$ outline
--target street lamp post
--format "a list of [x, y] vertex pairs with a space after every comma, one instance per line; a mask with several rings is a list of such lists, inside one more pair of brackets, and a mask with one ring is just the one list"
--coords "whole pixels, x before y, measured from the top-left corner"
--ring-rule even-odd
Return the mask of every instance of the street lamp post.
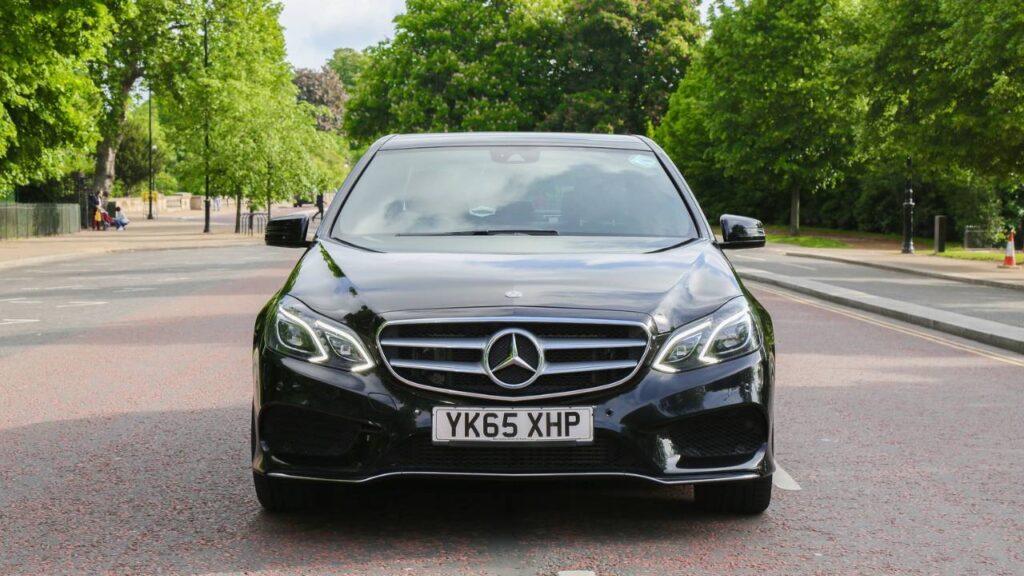
[[906, 160], [907, 177], [904, 202], [903, 203], [903, 239], [902, 254], [914, 254], [914, 249], [913, 240], [912, 236], [913, 232], [913, 209], [914, 205], [912, 183], [912, 159], [908, 156]]
[[153, 98], [152, 89], [150, 85], [149, 89], [148, 116], [148, 168], [149, 172], [148, 185], [148, 211], [147, 220], [154, 220], [153, 209], [154, 179], [153, 160], [153, 104], [152, 102]]
[[[207, 94], [206, 103], [206, 112], [204, 120], [204, 226], [203, 233], [210, 233], [211, 202], [210, 195], [209, 161], [210, 147], [210, 113], [209, 94]], [[204, 73], [208, 73], [209, 63], [209, 44], [208, 40], [209, 36], [209, 18], [204, 15], [203, 24]], [[209, 89], [207, 86], [207, 93]]]

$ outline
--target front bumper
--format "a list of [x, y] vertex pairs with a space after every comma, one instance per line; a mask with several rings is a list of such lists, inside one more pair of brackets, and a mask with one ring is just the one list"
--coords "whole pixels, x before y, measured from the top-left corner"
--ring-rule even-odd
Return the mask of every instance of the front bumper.
[[524, 406], [594, 406], [595, 442], [568, 446], [441, 446], [430, 443], [433, 406], [484, 406], [509, 407], [509, 403], [463, 398], [415, 389], [393, 380], [380, 365], [364, 375], [345, 372], [257, 349], [253, 355], [255, 377], [253, 470], [271, 476], [312, 480], [357, 483], [398, 476], [509, 478], [610, 477], [641, 479], [661, 484], [682, 484], [758, 478], [773, 473], [772, 436], [772, 359], [763, 351], [689, 372], [667, 375], [644, 367], [633, 381], [598, 393], [530, 402]]

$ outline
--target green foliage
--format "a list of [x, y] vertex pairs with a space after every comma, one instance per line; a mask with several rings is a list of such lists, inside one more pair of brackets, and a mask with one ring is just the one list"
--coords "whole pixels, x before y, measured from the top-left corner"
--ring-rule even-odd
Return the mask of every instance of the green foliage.
[[369, 58], [365, 52], [349, 48], [339, 48], [334, 51], [332, 56], [327, 63], [326, 66], [334, 71], [340, 79], [343, 88], [351, 92], [357, 84], [361, 73], [367, 65]]
[[182, 36], [182, 53], [194, 55], [163, 90], [168, 94], [167, 119], [170, 138], [180, 159], [178, 177], [191, 191], [204, 192], [208, 175], [211, 196], [223, 195], [247, 198], [257, 206], [339, 186], [345, 172], [344, 163], [337, 151], [345, 148], [338, 135], [315, 130], [319, 108], [297, 100], [298, 93], [290, 67], [285, 61], [284, 40], [278, 20], [280, 6], [257, 0], [224, 0], [217, 5], [217, 20], [200, 11], [195, 18], [206, 25], [210, 64], [203, 63], [202, 36], [190, 31]]
[[710, 37], [671, 99], [670, 110], [654, 135], [681, 168], [708, 212], [750, 213], [778, 223], [794, 212], [787, 204], [787, 188], [801, 190], [803, 220], [816, 225], [884, 232], [899, 231], [905, 190], [909, 183], [914, 189], [917, 234], [930, 234], [934, 214], [949, 215], [954, 231], [971, 224], [994, 230], [1005, 221], [1019, 222], [1023, 211], [1021, 176], [1024, 92], [1024, 12], [1017, 1], [919, 0], [800, 0], [781, 4], [756, 0], [720, 4]]
[[[130, 111], [121, 131], [121, 139], [117, 154], [117, 162], [116, 181], [120, 184], [125, 195], [132, 195], [147, 189], [150, 170], [149, 143], [149, 100], [134, 105]], [[160, 124], [158, 111], [154, 111], [153, 132], [153, 154], [152, 159], [154, 176], [159, 175], [167, 165], [168, 158], [167, 153], [169, 148], [162, 128]]]
[[102, 56], [112, 36], [114, 22], [106, 5], [96, 0], [65, 0], [58, 2], [35, 0], [5, 0], [0, 16], [0, 108], [0, 197], [17, 184], [48, 179], [64, 174], [96, 137], [94, 117], [98, 109], [100, 93], [85, 74], [87, 63]]
[[[786, 199], [790, 199], [791, 234], [799, 234], [799, 202], [802, 195], [832, 188], [840, 181], [851, 137], [849, 123], [845, 121], [842, 82], [834, 74], [836, 24], [834, 0], [795, 0], [781, 4], [764, 0], [751, 0], [721, 6], [701, 58], [701, 68], [683, 94], [681, 104], [686, 108], [667, 121], [663, 132], [675, 154], [704, 152], [701, 162], [709, 162], [731, 182], [742, 182], [743, 195], [763, 198], [761, 207], [778, 214]], [[736, 188], [721, 187], [710, 192], [721, 194], [736, 194]], [[694, 128], [694, 134], [677, 133], [679, 129]], [[695, 118], [679, 118], [683, 114], [700, 114]]]
[[648, 121], [658, 121], [665, 109], [669, 95], [684, 72], [701, 31], [695, 2], [687, 0], [592, 0], [573, 2], [558, 0], [409, 0], [406, 13], [396, 18], [395, 38], [368, 50], [370, 60], [349, 103], [344, 124], [351, 138], [364, 143], [387, 132], [513, 130], [537, 129], [643, 133]]

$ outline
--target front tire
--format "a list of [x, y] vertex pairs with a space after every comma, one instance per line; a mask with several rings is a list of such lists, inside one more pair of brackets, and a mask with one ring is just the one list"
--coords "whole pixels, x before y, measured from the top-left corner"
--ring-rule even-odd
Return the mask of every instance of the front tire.
[[755, 515], [763, 512], [770, 506], [772, 491], [772, 475], [751, 480], [702, 484], [694, 484], [694, 496], [696, 505], [707, 512]]
[[257, 499], [264, 510], [269, 513], [276, 513], [293, 511], [305, 508], [309, 503], [307, 487], [299, 482], [270, 477], [253, 471], [253, 480]]

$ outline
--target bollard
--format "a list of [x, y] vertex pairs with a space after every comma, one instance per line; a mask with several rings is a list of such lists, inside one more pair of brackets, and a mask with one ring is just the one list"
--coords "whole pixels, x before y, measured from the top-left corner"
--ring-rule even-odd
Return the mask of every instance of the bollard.
[[934, 219], [934, 249], [936, 253], [941, 253], [946, 251], [946, 216], [942, 215], [937, 215]]

